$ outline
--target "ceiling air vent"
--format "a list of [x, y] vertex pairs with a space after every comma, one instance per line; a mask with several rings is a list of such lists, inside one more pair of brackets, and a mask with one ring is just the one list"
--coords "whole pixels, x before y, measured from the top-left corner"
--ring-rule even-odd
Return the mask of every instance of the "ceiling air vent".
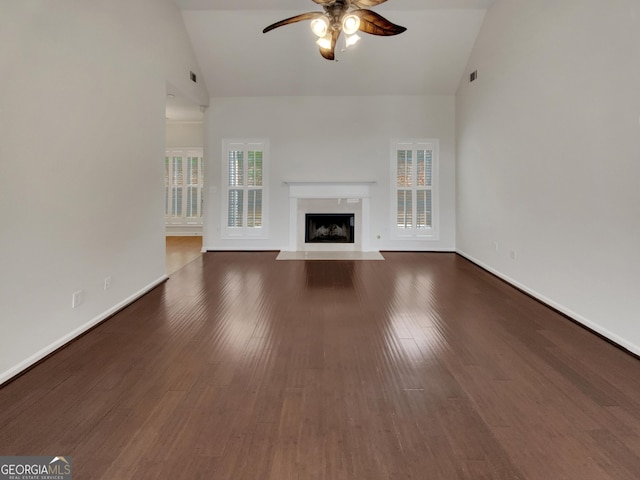
[[196, 75], [194, 72], [190, 71], [190, 76], [191, 82], [192, 80], [195, 84], [197, 82]]
[[468, 81], [472, 82], [476, 80], [477, 78], [477, 69], [470, 74], [470, 80]]

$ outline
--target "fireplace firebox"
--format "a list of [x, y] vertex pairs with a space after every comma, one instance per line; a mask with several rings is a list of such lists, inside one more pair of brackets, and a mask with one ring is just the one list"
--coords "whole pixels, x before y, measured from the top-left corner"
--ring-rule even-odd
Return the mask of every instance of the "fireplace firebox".
[[306, 214], [305, 243], [354, 243], [354, 213], [349, 213], [345, 214], [339, 213], [325, 213], [321, 214]]

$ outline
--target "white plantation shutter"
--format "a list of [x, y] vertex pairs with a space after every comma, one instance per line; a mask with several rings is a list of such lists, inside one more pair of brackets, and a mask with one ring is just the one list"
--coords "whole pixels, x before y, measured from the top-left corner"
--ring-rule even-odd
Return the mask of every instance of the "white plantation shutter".
[[259, 150], [248, 150], [248, 171], [247, 180], [248, 192], [247, 215], [247, 226], [251, 228], [258, 228], [262, 227], [262, 194], [263, 186], [262, 182], [263, 176], [263, 158], [264, 152]]
[[227, 214], [228, 221], [227, 226], [237, 228], [243, 227], [244, 193], [244, 152], [241, 150], [230, 150], [228, 153], [228, 187], [229, 185]]
[[262, 226], [262, 190], [258, 189], [252, 189], [248, 191], [247, 219], [247, 226], [251, 228], [258, 228]]
[[171, 211], [171, 217], [176, 218], [182, 218], [183, 192], [183, 157], [179, 156], [173, 156], [171, 164], [171, 196], [172, 200]]
[[413, 225], [413, 203], [412, 190], [402, 189], [397, 189], [397, 224], [398, 228], [411, 228]]
[[226, 202], [225, 236], [264, 236], [265, 222], [264, 201], [266, 193], [264, 180], [268, 145], [266, 140], [223, 140], [223, 174], [226, 179], [226, 190], [223, 197]]
[[187, 197], [186, 208], [186, 217], [190, 219], [202, 218], [202, 188], [203, 184], [202, 165], [202, 158], [195, 156], [188, 156], [187, 160], [186, 197]]
[[165, 182], [165, 217], [169, 217], [169, 206], [171, 201], [170, 198], [170, 161], [169, 156], [165, 156], [165, 177], [164, 175]]
[[413, 154], [412, 150], [397, 150], [396, 160], [397, 160], [396, 184], [397, 188], [397, 226], [400, 228], [412, 228], [413, 224], [413, 192], [411, 188], [413, 184], [413, 178], [412, 174], [413, 168]]
[[418, 148], [417, 153], [416, 186], [416, 229], [430, 229], [433, 227], [432, 190], [432, 177], [433, 149]]
[[434, 199], [435, 195], [434, 174], [436, 167], [438, 140], [417, 140], [415, 141], [398, 141], [392, 143], [392, 177], [394, 181], [392, 197], [395, 201], [394, 229], [398, 237], [414, 237], [427, 236], [432, 237], [436, 235], [435, 222], [436, 216]]
[[172, 225], [202, 225], [203, 212], [202, 210], [203, 204], [202, 192], [203, 188], [203, 154], [202, 149], [167, 149], [165, 159], [165, 211], [166, 223]]

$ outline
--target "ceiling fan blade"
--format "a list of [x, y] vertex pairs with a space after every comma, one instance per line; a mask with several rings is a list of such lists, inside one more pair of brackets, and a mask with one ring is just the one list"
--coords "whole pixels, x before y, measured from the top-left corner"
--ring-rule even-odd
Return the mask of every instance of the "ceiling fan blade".
[[335, 60], [335, 48], [336, 44], [341, 32], [340, 30], [333, 30], [332, 35], [331, 48], [320, 48], [320, 52], [323, 57], [328, 60]]
[[310, 12], [302, 14], [296, 16], [285, 19], [268, 26], [263, 30], [263, 33], [266, 33], [276, 28], [301, 21], [308, 20], [324, 16], [324, 14], [320, 12]]
[[383, 3], [387, 1], [388, 0], [352, 0], [351, 3], [353, 5], [360, 8], [369, 7], [373, 7]]
[[391, 36], [406, 32], [406, 28], [392, 23], [380, 15], [370, 10], [364, 9], [361, 9], [351, 12], [360, 17], [361, 21], [360, 27], [359, 29], [364, 32], [370, 34], [382, 36]]

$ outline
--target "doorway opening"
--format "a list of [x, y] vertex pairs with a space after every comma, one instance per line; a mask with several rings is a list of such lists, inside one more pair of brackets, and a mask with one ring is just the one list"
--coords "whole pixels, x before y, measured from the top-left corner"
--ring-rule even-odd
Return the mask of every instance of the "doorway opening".
[[163, 160], [164, 174], [164, 201], [166, 254], [165, 261], [167, 274], [173, 273], [200, 256], [202, 249], [204, 209], [203, 193], [204, 189], [204, 109], [182, 95], [171, 85], [167, 85], [165, 120], [165, 156]]

